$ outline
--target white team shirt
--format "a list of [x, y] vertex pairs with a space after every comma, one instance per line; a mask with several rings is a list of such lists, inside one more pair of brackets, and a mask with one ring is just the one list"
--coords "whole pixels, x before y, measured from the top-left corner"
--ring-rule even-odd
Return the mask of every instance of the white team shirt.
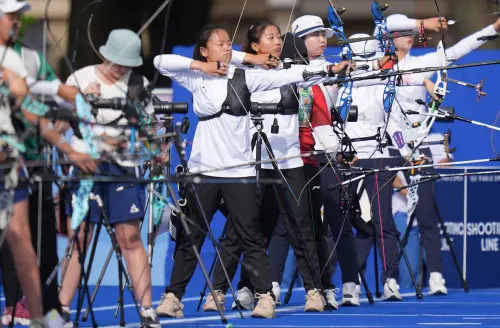
[[[414, 100], [421, 99], [425, 101], [428, 100], [426, 88], [422, 86], [409, 86], [405, 87], [396, 87], [396, 99], [398, 100], [393, 103], [392, 112], [400, 112], [402, 107], [406, 111], [411, 110], [423, 113], [427, 113], [427, 106], [419, 105]], [[453, 46], [446, 49], [446, 57], [459, 59], [463, 57], [483, 45], [487, 41], [478, 41], [477, 38], [483, 36], [494, 35], [496, 32], [492, 24], [475, 33], [463, 39]], [[403, 70], [448, 65], [452, 62], [442, 62], [442, 59], [437, 52], [433, 52], [420, 56], [412, 56], [410, 53], [404, 58], [399, 61], [399, 69]], [[389, 126], [394, 127], [394, 131], [397, 131], [402, 123], [399, 122], [398, 115], [391, 115]], [[408, 115], [408, 118], [411, 123], [423, 121], [426, 117], [421, 115]], [[430, 79], [437, 72], [427, 72], [414, 75]], [[408, 147], [400, 148], [402, 156], [408, 156], [411, 152], [408, 153]], [[381, 102], [375, 104], [381, 111], [383, 107]], [[383, 93], [383, 89], [380, 89], [376, 92]], [[406, 142], [403, 137], [403, 142]]]
[[[250, 128], [252, 124], [248, 116], [238, 117], [223, 113], [220, 117], [209, 120], [199, 122], [196, 129], [189, 161], [189, 168], [191, 172], [202, 172], [217, 169], [203, 174], [216, 177], [246, 177], [255, 176], [255, 167], [251, 165], [244, 165], [252, 161], [251, 141]], [[161, 55], [154, 58], [154, 64], [160, 73], [171, 78], [183, 86], [193, 94], [193, 108], [196, 115], [202, 117], [218, 113], [227, 96], [228, 80], [233, 77], [235, 66], [229, 67], [227, 76], [219, 77], [207, 75], [199, 71], [190, 69], [192, 59], [174, 55]], [[245, 76], [248, 90], [252, 93], [280, 88], [284, 85], [303, 81], [302, 74], [307, 66], [293, 64], [290, 69], [282, 70], [272, 70], [246, 69]], [[224, 169], [229, 166], [238, 166], [231, 168]]]
[[[0, 63], [4, 67], [10, 70], [22, 78], [25, 78], [29, 75], [20, 57], [14, 50], [10, 48], [6, 48], [4, 45], [0, 45], [0, 58], [3, 58]], [[1, 106], [0, 111], [0, 131], [10, 134], [14, 134], [15, 130], [12, 124], [11, 117], [11, 110], [9, 106]]]
[[[269, 114], [263, 115], [263, 131], [266, 135], [268, 139], [277, 162], [279, 169], [291, 169], [303, 166], [303, 161], [300, 155], [299, 130], [299, 120], [298, 113], [291, 115], [275, 115]], [[273, 104], [278, 104], [281, 100], [281, 93], [280, 89], [274, 89], [265, 91], [255, 92], [251, 94], [251, 102]], [[320, 83], [328, 81], [329, 77], [322, 79], [314, 79], [307, 82], [296, 83], [297, 87], [305, 88]], [[311, 61], [311, 69], [317, 71], [324, 70], [329, 63], [325, 62], [315, 62]], [[264, 142], [262, 145], [261, 158], [264, 161], [269, 159], [269, 157]], [[271, 133], [271, 128], [276, 117], [279, 127], [279, 133], [275, 134]], [[273, 167], [271, 163], [262, 163], [263, 169], [272, 169]], [[295, 94], [297, 98], [299, 111], [302, 105], [299, 95]], [[255, 129], [252, 123], [250, 132], [252, 138]], [[256, 67], [255, 70], [266, 71], [262, 68]], [[254, 149], [253, 153], [254, 159], [256, 151]], [[280, 160], [280, 158], [290, 158]]]
[[[119, 97], [124, 98], [128, 89], [128, 81], [130, 76], [130, 72], [126, 73], [120, 80], [111, 85], [104, 83], [97, 74], [97, 65], [92, 65], [83, 68], [73, 73], [66, 82], [66, 84], [75, 86], [80, 88], [82, 92], [92, 83], [96, 81], [100, 83], [101, 97], [105, 99]], [[130, 135], [130, 129], [124, 128], [109, 127], [100, 125], [95, 125], [91, 128], [96, 135], [106, 134], [112, 137], [117, 137], [124, 134]], [[97, 116], [92, 120], [98, 123], [109, 123], [121, 116], [122, 111], [103, 108], [99, 108]], [[84, 141], [73, 135], [71, 139], [71, 147], [85, 153], [90, 152]], [[118, 160], [117, 163], [123, 166], [130, 167], [138, 165], [139, 160], [128, 160], [124, 161]], [[154, 111], [151, 101], [145, 109], [147, 115], [152, 115]], [[102, 140], [98, 139], [93, 141], [97, 148], [106, 148]], [[126, 125], [127, 121], [124, 117], [118, 121], [118, 125]], [[144, 86], [147, 86], [149, 82], [144, 77]]]

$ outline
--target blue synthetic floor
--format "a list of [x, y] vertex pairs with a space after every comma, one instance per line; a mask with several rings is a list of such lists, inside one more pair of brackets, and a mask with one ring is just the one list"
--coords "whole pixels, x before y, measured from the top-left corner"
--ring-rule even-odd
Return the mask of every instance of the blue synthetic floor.
[[[484, 289], [480, 290], [472, 290], [467, 294], [460, 290], [450, 290], [449, 296], [428, 296], [424, 294], [424, 300], [417, 300], [414, 291], [403, 292], [404, 302], [384, 302], [376, 300], [374, 305], [368, 304], [366, 298], [362, 299], [361, 307], [340, 307], [339, 311], [318, 313], [303, 313], [304, 292], [300, 290], [295, 291], [289, 305], [278, 307], [275, 320], [250, 319], [250, 312], [244, 312], [245, 319], [241, 319], [236, 311], [226, 311], [227, 320], [235, 327], [278, 327], [282, 328], [295, 327], [365, 327], [369, 328], [384, 327], [467, 326], [500, 327], [500, 289]], [[185, 319], [164, 319], [160, 322], [166, 327], [225, 327], [218, 316], [213, 313], [196, 312], [196, 307], [199, 297], [193, 295], [184, 297], [183, 302], [185, 306]], [[94, 308], [95, 317], [99, 326], [119, 326], [119, 320], [113, 316], [116, 306], [117, 287], [104, 287], [99, 292]], [[138, 317], [128, 295], [126, 295], [125, 321], [128, 327], [139, 327]], [[226, 299], [226, 307], [230, 309], [232, 298], [228, 295]], [[161, 294], [161, 288], [154, 288], [155, 297]], [[81, 322], [80, 327], [91, 325], [90, 319], [86, 322]], [[286, 292], [282, 290], [282, 299]]]

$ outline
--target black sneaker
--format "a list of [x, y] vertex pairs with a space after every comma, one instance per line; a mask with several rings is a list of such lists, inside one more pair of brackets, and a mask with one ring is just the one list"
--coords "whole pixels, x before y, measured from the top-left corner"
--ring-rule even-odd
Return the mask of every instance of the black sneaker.
[[141, 311], [142, 324], [141, 325], [142, 328], [161, 328], [161, 325], [154, 309], [152, 308], [142, 308]]

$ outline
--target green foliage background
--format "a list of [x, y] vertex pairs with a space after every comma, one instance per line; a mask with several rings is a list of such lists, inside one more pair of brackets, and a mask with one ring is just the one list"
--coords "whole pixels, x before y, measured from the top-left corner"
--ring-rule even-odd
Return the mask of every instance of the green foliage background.
[[22, 15], [21, 17], [19, 33], [18, 40], [22, 41], [27, 29], [28, 29], [38, 21], [37, 19], [31, 16], [26, 15]]

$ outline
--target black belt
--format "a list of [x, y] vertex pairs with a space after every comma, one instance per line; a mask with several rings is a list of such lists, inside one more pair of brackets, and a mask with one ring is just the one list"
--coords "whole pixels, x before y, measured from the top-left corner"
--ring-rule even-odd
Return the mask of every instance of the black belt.
[[207, 121], [216, 118], [220, 117], [224, 113], [232, 116], [239, 117], [245, 116], [247, 115], [246, 113], [236, 114], [232, 112], [231, 112], [229, 108], [222, 108], [221, 110], [214, 114], [209, 115], [201, 117], [198, 117], [198, 120], [201, 121]]
[[297, 107], [295, 108], [279, 108], [278, 110], [278, 114], [281, 115], [291, 115], [298, 114], [299, 111]]
[[201, 121], [206, 121], [219, 117], [223, 114], [224, 111], [222, 110], [214, 114], [206, 116], [200, 117], [198, 117], [198, 120]]

